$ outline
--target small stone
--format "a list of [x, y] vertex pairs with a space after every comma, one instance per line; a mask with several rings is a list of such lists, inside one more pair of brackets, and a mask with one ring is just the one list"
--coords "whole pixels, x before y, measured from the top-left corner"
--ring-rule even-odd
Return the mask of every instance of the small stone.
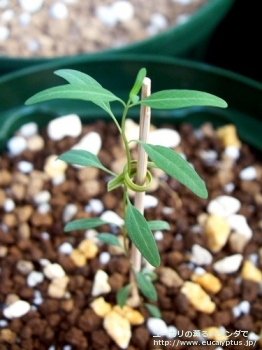
[[41, 272], [36, 271], [32, 271], [28, 274], [27, 279], [27, 285], [30, 287], [34, 287], [38, 284], [42, 282], [43, 282], [44, 278], [44, 274]]
[[[79, 137], [82, 131], [82, 126], [81, 119], [75, 114], [71, 114], [69, 115], [63, 116], [52, 120], [48, 125], [47, 128], [48, 137], [52, 140], [57, 141], [62, 139], [67, 136], [74, 137]], [[55, 3], [53, 6], [56, 5]], [[57, 6], [56, 9], [58, 8]]]
[[[29, 122], [31, 123], [27, 123], [20, 127], [19, 132], [23, 137], [28, 138], [36, 134], [37, 134], [38, 130], [38, 125], [34, 122]], [[37, 0], [33, 2], [36, 3], [37, 3]], [[42, 2], [44, 1], [42, 0], [41, 0]]]
[[99, 256], [99, 261], [102, 265], [106, 265], [110, 260], [111, 259], [111, 255], [107, 252], [102, 252]]
[[103, 326], [108, 334], [115, 342], [121, 349], [125, 349], [128, 347], [131, 337], [131, 326], [128, 320], [124, 317], [119, 314], [115, 311], [111, 310], [105, 317], [103, 322]]
[[150, 24], [156, 28], [158, 30], [163, 30], [168, 27], [168, 22], [166, 17], [160, 13], [153, 13], [151, 16], [150, 20]]
[[33, 135], [27, 139], [27, 147], [30, 151], [34, 152], [42, 150], [44, 147], [44, 139], [39, 135]]
[[101, 294], [105, 294], [110, 292], [111, 291], [111, 287], [108, 282], [108, 277], [107, 273], [102, 270], [98, 270], [95, 275], [92, 290], [91, 295], [93, 296], [97, 296]]
[[207, 207], [207, 212], [210, 214], [215, 214], [223, 217], [227, 217], [238, 212], [241, 206], [241, 204], [239, 200], [235, 198], [230, 196], [223, 195], [217, 197], [210, 201]]
[[213, 214], [209, 215], [205, 224], [205, 236], [207, 241], [207, 245], [209, 250], [214, 253], [218, 252], [223, 248], [227, 241], [230, 233], [230, 227], [226, 219], [223, 217], [216, 214]]
[[190, 261], [197, 265], [201, 266], [204, 265], [208, 265], [212, 263], [213, 257], [211, 253], [206, 249], [197, 244], [194, 244], [192, 247], [191, 256]]
[[7, 212], [11, 212], [13, 211], [15, 207], [15, 203], [12, 199], [8, 198], [6, 198], [4, 202], [3, 207], [6, 213]]
[[164, 237], [163, 232], [161, 231], [155, 231], [154, 233], [154, 237], [156, 241], [162, 241]]
[[235, 125], [231, 124], [227, 124], [229, 125], [226, 125], [217, 129], [217, 135], [221, 141], [224, 147], [233, 146], [240, 148], [241, 147], [241, 143], [239, 139], [238, 138], [236, 129]]
[[155, 145], [158, 145], [173, 148], [177, 147], [180, 144], [181, 138], [178, 132], [174, 130], [170, 129], [160, 128], [161, 129], [157, 129], [150, 132], [149, 137], [148, 143]]
[[51, 197], [51, 196], [50, 192], [45, 190], [46, 191], [41, 191], [34, 195], [33, 198], [34, 202], [37, 204], [46, 203], [50, 201]]
[[30, 261], [25, 260], [21, 260], [17, 263], [16, 267], [20, 273], [21, 272], [24, 275], [28, 275], [32, 270], [33, 272], [34, 267], [33, 263]]
[[222, 285], [219, 279], [210, 273], [205, 273], [200, 275], [198, 274], [194, 274], [191, 276], [191, 280], [196, 283], [197, 283], [207, 291], [213, 294], [215, 294], [219, 292], [221, 290], [222, 286]]
[[23, 173], [27, 174], [31, 172], [34, 168], [33, 164], [31, 162], [25, 161], [20, 161], [17, 165], [18, 170]]
[[211, 299], [209, 295], [205, 292], [199, 284], [193, 282], [187, 281], [182, 285], [181, 291], [187, 298], [194, 308], [198, 311], [209, 314], [213, 313], [215, 311], [216, 305]]
[[[56, 2], [50, 6], [50, 12], [49, 10], [51, 17], [52, 17], [56, 19], [66, 19], [68, 16], [68, 9], [66, 5], [62, 2]], [[73, 124], [72, 125], [73, 127]]]
[[3, 314], [6, 318], [11, 319], [15, 318], [19, 318], [23, 316], [28, 313], [31, 307], [29, 303], [25, 301], [21, 300], [18, 300], [16, 301], [7, 307], [3, 310]]
[[78, 249], [85, 255], [86, 259], [94, 259], [96, 256], [98, 252], [98, 247], [93, 241], [86, 239], [85, 239], [78, 245]]
[[73, 261], [76, 266], [81, 267], [85, 266], [87, 262], [86, 259], [85, 255], [78, 249], [73, 249], [73, 250], [70, 255], [71, 260]]
[[225, 148], [224, 152], [226, 156], [231, 158], [235, 160], [237, 160], [238, 159], [240, 155], [240, 151], [239, 147], [233, 146], [229, 146]]
[[45, 0], [19, 0], [19, 3], [23, 10], [28, 11], [30, 13], [34, 13], [38, 11], [42, 8], [44, 1]]
[[98, 19], [104, 24], [110, 27], [115, 26], [117, 22], [117, 19], [110, 6], [99, 6], [95, 8], [95, 14]]
[[166, 286], [168, 287], [172, 287], [176, 288], [179, 287], [183, 284], [183, 281], [176, 271], [174, 270], [169, 267], [161, 267], [156, 271], [158, 272], [160, 281]]
[[218, 157], [218, 153], [216, 151], [212, 150], [201, 150], [199, 153], [200, 158], [208, 165], [212, 165], [216, 162]]
[[57, 264], [58, 263], [55, 263], [51, 264], [47, 264], [44, 268], [44, 270], [43, 270], [46, 277], [52, 280], [52, 279], [64, 277], [65, 276], [65, 272], [61, 265]]
[[73, 250], [73, 246], [68, 242], [65, 242], [61, 244], [58, 248], [58, 252], [66, 255], [70, 255]]
[[165, 336], [167, 333], [167, 326], [165, 322], [161, 319], [159, 318], [149, 317], [147, 320], [147, 328], [152, 335], [155, 336]]
[[59, 299], [64, 297], [65, 295], [65, 291], [66, 287], [69, 282], [69, 278], [68, 276], [64, 276], [59, 278], [54, 278], [48, 287], [48, 294], [50, 297]]
[[17, 156], [21, 154], [27, 147], [27, 142], [25, 138], [21, 136], [15, 136], [11, 138], [10, 138], [8, 142], [7, 143], [7, 147], [9, 152], [11, 156]]
[[57, 155], [51, 155], [45, 159], [44, 171], [50, 178], [54, 178], [59, 177], [64, 174], [68, 166], [66, 165], [68, 164], [63, 161], [59, 160]]
[[122, 309], [119, 305], [115, 306], [114, 306], [113, 310], [120, 314], [120, 315], [124, 317], [129, 321], [131, 325], [139, 325], [143, 324], [145, 320], [142, 314], [138, 311], [126, 305], [124, 305]]
[[156, 207], [158, 204], [158, 199], [155, 197], [151, 195], [145, 195], [144, 200], [144, 208], [147, 209]]
[[103, 212], [104, 208], [104, 206], [101, 200], [97, 199], [90, 199], [87, 206], [86, 206], [85, 210], [88, 212], [92, 212], [96, 214], [99, 214]]
[[236, 214], [234, 215], [232, 215], [227, 218], [227, 221], [232, 230], [242, 235], [248, 240], [252, 238], [253, 234], [253, 233], [246, 220], [245, 216]]
[[62, 214], [62, 219], [64, 223], [66, 223], [72, 220], [77, 213], [78, 209], [78, 207], [74, 204], [70, 203], [65, 206], [65, 207]]
[[257, 177], [257, 171], [255, 167], [254, 166], [251, 166], [247, 167], [240, 171], [239, 176], [240, 179], [242, 180], [251, 181], [256, 179]]
[[0, 258], [2, 258], [6, 256], [8, 252], [8, 248], [5, 246], [0, 245]]
[[9, 36], [10, 32], [9, 28], [8, 28], [5, 26], [0, 26], [0, 42], [6, 40]]
[[243, 235], [236, 232], [234, 232], [230, 234], [228, 242], [232, 252], [234, 253], [238, 253], [242, 254], [246, 245], [247, 244], [249, 239]]
[[236, 272], [239, 268], [242, 262], [243, 258], [244, 257], [240, 254], [233, 254], [235, 255], [228, 256], [215, 262], [213, 265], [214, 270], [219, 273], [223, 273], [228, 274]]
[[221, 341], [226, 341], [228, 339], [227, 336], [226, 332], [221, 330], [220, 328], [216, 327], [207, 327], [202, 329], [202, 331], [206, 333], [208, 339], [211, 339], [218, 342]]
[[104, 212], [103, 213], [99, 218], [105, 221], [113, 224], [120, 227], [124, 225], [124, 221], [119, 215], [114, 212], [110, 210], [108, 210]]
[[123, 0], [119, 0], [112, 3], [111, 7], [112, 14], [118, 21], [123, 22], [124, 22], [132, 19], [134, 15], [134, 7], [132, 3], [128, 1]]
[[94, 299], [92, 303], [90, 305], [94, 312], [99, 316], [104, 318], [112, 309], [112, 306], [108, 303], [105, 301], [103, 297], [99, 297], [99, 298]]
[[77, 144], [72, 147], [72, 149], [79, 149], [87, 151], [92, 153], [95, 155], [97, 155], [98, 154], [100, 150], [102, 145], [102, 141], [100, 135], [96, 132], [90, 132], [82, 138]]
[[244, 279], [250, 280], [254, 282], [261, 283], [262, 281], [262, 273], [251, 261], [247, 260], [245, 261], [244, 262], [241, 271], [241, 277]]

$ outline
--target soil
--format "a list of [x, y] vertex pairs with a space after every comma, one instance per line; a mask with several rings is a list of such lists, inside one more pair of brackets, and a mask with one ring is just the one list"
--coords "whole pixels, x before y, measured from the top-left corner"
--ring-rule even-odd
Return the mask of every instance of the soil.
[[35, 11], [26, 7], [27, 1], [4, 0], [0, 2], [0, 55], [10, 57], [49, 57], [73, 55], [82, 53], [97, 52], [102, 50], [124, 46], [144, 39], [187, 21], [193, 13], [209, 0], [153, 0], [149, 1], [137, 0], [122, 1], [130, 6], [126, 9], [118, 8], [113, 15], [110, 11], [112, 5], [121, 2], [112, 0], [103, 1], [99, 0], [94, 1], [66, 0], [60, 1], [44, 0], [42, 5]]
[[[32, 174], [21, 174], [18, 170], [18, 162], [25, 159], [33, 164], [40, 180], [46, 158], [52, 154], [60, 154], [76, 143], [78, 139], [68, 137], [55, 142], [47, 138], [46, 128], [40, 131], [46, 143], [42, 150], [33, 152], [26, 149], [20, 156], [10, 157], [6, 151], [2, 153], [0, 165], [1, 197], [5, 196], [13, 200], [15, 208], [9, 212], [4, 211], [3, 204], [0, 210], [2, 223], [0, 229], [0, 279], [0, 350], [22, 350], [71, 349], [76, 350], [93, 349], [119, 349], [102, 326], [103, 319], [95, 314], [89, 305], [95, 298], [91, 296], [94, 275], [99, 268], [107, 272], [112, 291], [103, 295], [109, 303], [116, 304], [115, 291], [128, 282], [128, 262], [123, 255], [112, 255], [108, 263], [104, 265], [99, 261], [99, 254], [109, 249], [106, 244], [100, 245], [98, 255], [82, 267], [77, 267], [69, 256], [58, 251], [62, 243], [68, 242], [75, 248], [85, 237], [85, 231], [75, 231], [71, 233], [64, 233], [61, 217], [66, 204], [73, 203], [77, 205], [78, 211], [74, 218], [97, 216], [92, 212], [86, 212], [85, 207], [92, 198], [101, 199], [105, 210], [112, 210], [121, 216], [121, 189], [106, 194], [106, 178], [102, 171], [94, 178], [91, 187], [95, 194], [84, 190], [80, 170], [70, 166], [66, 171], [66, 181], [53, 186], [51, 181], [45, 179], [42, 184], [42, 189], [51, 192], [50, 204], [52, 209], [45, 214], [39, 212], [36, 205], [28, 193], [28, 189], [32, 183]], [[244, 168], [255, 165], [261, 167], [261, 162], [249, 146], [242, 144], [241, 154], [231, 172], [232, 192], [228, 193], [218, 178], [223, 148], [215, 132], [209, 124], [205, 124], [196, 132], [190, 124], [182, 124], [178, 129], [182, 139], [180, 149], [186, 156], [206, 182], [210, 194], [207, 200], [200, 199], [192, 194], [177, 182], [168, 178], [165, 183], [170, 189], [161, 186], [151, 194], [159, 199], [158, 205], [145, 211], [147, 219], [164, 219], [170, 223], [172, 229], [163, 232], [163, 239], [157, 241], [162, 261], [161, 266], [169, 267], [175, 270], [183, 281], [188, 281], [196, 266], [190, 262], [190, 253], [193, 245], [198, 244], [203, 247], [207, 245], [201, 226], [201, 215], [205, 214], [208, 202], [219, 195], [229, 195], [239, 199], [242, 205], [239, 214], [245, 215], [254, 235], [246, 244], [241, 252], [244, 261], [256, 257], [258, 268], [262, 267], [261, 247], [262, 241], [261, 181], [254, 179], [247, 182], [239, 179], [239, 173]], [[258, 283], [240, 277], [240, 268], [234, 273], [216, 273], [211, 262], [203, 268], [215, 275], [222, 284], [221, 290], [216, 294], [208, 293], [217, 308], [212, 314], [196, 311], [179, 288], [167, 286], [158, 279], [155, 283], [158, 294], [158, 306], [167, 325], [175, 325], [180, 331], [201, 330], [207, 327], [223, 327], [232, 334], [237, 330], [260, 334], [262, 326], [261, 290]], [[17, 264], [23, 260], [30, 262], [34, 271], [42, 271], [41, 259], [47, 259], [51, 262], [60, 264], [69, 278], [66, 297], [54, 298], [47, 293], [50, 282], [47, 278], [33, 287], [28, 286], [26, 273], [22, 273]], [[118, 134], [115, 126], [98, 120], [95, 124], [83, 127], [83, 135], [92, 130], [98, 132], [104, 141], [98, 156], [103, 164], [110, 167], [119, 153], [123, 152], [118, 141]], [[172, 349], [171, 345], [154, 346], [154, 339], [168, 339], [164, 338], [153, 338], [145, 324], [134, 326], [128, 350]], [[29, 302], [33, 308], [22, 317], [7, 319], [2, 312], [11, 298], [18, 298]], [[244, 345], [247, 338], [241, 333], [238, 337], [231, 335], [232, 343], [225, 348], [238, 350], [250, 348]], [[239, 252], [228, 242], [220, 251], [212, 254], [214, 261]], [[218, 153], [217, 161], [210, 165], [199, 157], [199, 150], [214, 150]], [[242, 302], [247, 300], [250, 304], [250, 310], [237, 316], [233, 314], [232, 307]], [[219, 349], [216, 345], [197, 345], [189, 348], [201, 350]], [[148, 319], [148, 311], [143, 307], [139, 307], [140, 312]], [[42, 302], [36, 302], [35, 294], [37, 290], [42, 297]], [[188, 349], [188, 346], [177, 344], [176, 349]], [[257, 342], [253, 349], [261, 349], [261, 345]], [[22, 212], [26, 207], [31, 209], [22, 216]], [[170, 211], [162, 209], [167, 207], [175, 209]], [[241, 345], [235, 341], [243, 341]], [[189, 340], [183, 337], [179, 339]]]

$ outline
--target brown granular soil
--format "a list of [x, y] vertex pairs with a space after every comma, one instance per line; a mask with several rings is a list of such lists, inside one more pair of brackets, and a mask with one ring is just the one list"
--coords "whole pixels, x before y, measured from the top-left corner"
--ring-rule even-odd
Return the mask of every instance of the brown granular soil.
[[[33, 13], [25, 15], [26, 11], [21, 7], [18, 1], [13, 0], [9, 0], [6, 5], [0, 3], [0, 55], [10, 57], [52, 57], [73, 55], [77, 54], [95, 52], [127, 45], [147, 38], [179, 24], [187, 20], [196, 11], [209, 0], [194, 0], [188, 1], [164, 0], [159, 1], [155, 0], [146, 1], [140, 0], [129, 0], [134, 9], [134, 14], [132, 18], [124, 21], [118, 21], [112, 25], [105, 24], [96, 14], [96, 9], [102, 6], [109, 6], [117, 1], [111, 0], [103, 0], [82, 1], [78, 0], [61, 2], [68, 10], [68, 15], [64, 18], [55, 18], [50, 15], [50, 7], [60, 1], [45, 0], [41, 9]], [[152, 26], [152, 18], [155, 14], [162, 15], [166, 22], [165, 27], [161, 27]], [[9, 33], [5, 38], [6, 29]]]
[[[6, 325], [0, 327], [0, 350], [42, 350], [53, 349], [62, 350], [67, 345], [70, 349], [77, 350], [92, 349], [115, 350], [119, 349], [105, 331], [102, 326], [103, 319], [95, 314], [90, 307], [93, 278], [97, 269], [101, 268], [108, 273], [112, 291], [104, 296], [108, 302], [115, 304], [116, 298], [115, 291], [128, 281], [128, 262], [124, 256], [112, 256], [108, 264], [102, 266], [98, 258], [91, 259], [85, 267], [76, 267], [70, 257], [58, 252], [58, 247], [64, 242], [69, 242], [75, 247], [84, 239], [84, 231], [64, 233], [61, 217], [64, 206], [68, 203], [75, 203], [80, 210], [75, 218], [87, 217], [84, 207], [91, 197], [87, 192], [83, 193], [77, 169], [68, 167], [66, 181], [60, 185], [52, 186], [48, 180], [43, 188], [51, 192], [51, 205], [52, 211], [45, 215], [40, 215], [32, 201], [21, 195], [21, 188], [25, 187], [29, 175], [18, 176], [17, 163], [21, 160], [27, 160], [34, 163], [35, 169], [42, 171], [45, 158], [51, 154], [60, 154], [76, 143], [76, 139], [68, 137], [57, 142], [47, 139], [45, 129], [42, 133], [45, 139], [45, 146], [42, 151], [34, 152], [25, 151], [22, 155], [10, 158], [6, 152], [2, 153], [0, 165], [1, 177], [1, 191], [9, 194], [16, 204], [15, 214], [22, 207], [31, 206], [33, 210], [22, 222], [30, 226], [30, 235], [26, 235], [16, 215], [7, 214], [0, 208], [1, 219], [9, 226], [7, 232], [0, 226], [0, 244], [2, 257], [0, 259], [0, 305], [0, 321], [6, 320]], [[201, 330], [209, 326], [224, 327], [231, 333], [241, 330], [260, 334], [262, 325], [261, 293], [258, 283], [239, 279], [239, 271], [232, 274], [216, 274], [210, 264], [204, 268], [218, 277], [223, 285], [221, 291], [215, 295], [209, 294], [216, 305], [216, 309], [211, 316], [195, 310], [178, 288], [168, 287], [158, 280], [154, 283], [158, 293], [158, 306], [162, 313], [162, 319], [169, 325], [174, 325], [181, 331]], [[166, 179], [171, 190], [165, 191], [162, 187], [151, 193], [160, 200], [156, 208], [147, 209], [145, 213], [148, 220], [163, 219], [170, 223], [171, 231], [165, 231], [163, 240], [157, 242], [161, 255], [162, 265], [175, 269], [183, 280], [189, 280], [192, 273], [188, 258], [192, 245], [196, 243], [204, 247], [206, 243], [202, 233], [192, 231], [197, 222], [197, 217], [205, 212], [208, 200], [199, 199], [173, 180]], [[241, 201], [241, 214], [245, 215], [254, 235], [242, 252], [245, 261], [253, 253], [258, 255], [262, 242], [261, 225], [262, 219], [261, 182], [254, 180], [249, 182], [249, 186], [244, 186], [238, 175], [241, 169], [250, 165], [261, 166], [261, 162], [247, 145], [242, 145], [241, 155], [233, 169], [233, 181], [235, 188], [231, 194]], [[182, 139], [181, 149], [208, 185], [209, 199], [227, 193], [219, 182], [217, 174], [221, 157], [222, 147], [214, 132], [200, 139], [189, 124], [184, 124], [179, 129]], [[49, 282], [46, 278], [35, 287], [27, 287], [26, 276], [17, 270], [17, 263], [21, 260], [31, 261], [35, 271], [41, 271], [39, 260], [44, 258], [61, 265], [69, 278], [68, 288], [69, 298], [55, 299], [47, 295]], [[104, 165], [110, 166], [120, 151], [117, 131], [114, 125], [99, 121], [84, 128], [84, 133], [92, 130], [99, 132], [103, 140], [103, 146], [98, 156]], [[145, 324], [132, 328], [132, 337], [128, 350], [172, 349], [172, 345], [156, 346]], [[4, 318], [3, 311], [7, 298], [12, 293], [33, 305], [33, 309], [23, 317], [10, 320]], [[95, 197], [103, 201], [106, 208], [121, 214], [121, 189], [106, 194], [105, 174], [100, 171], [97, 180], [100, 188]], [[218, 163], [210, 166], [199, 158], [198, 153], [202, 149], [216, 150], [218, 154]], [[232, 315], [232, 307], [245, 299], [250, 302], [250, 312], [236, 317]], [[232, 343], [226, 349], [243, 350], [249, 348], [244, 345], [247, 338], [241, 335], [232, 339]], [[214, 261], [237, 252], [227, 244], [220, 252], [212, 254]], [[216, 349], [217, 345], [192, 345], [189, 349], [200, 350]], [[34, 306], [34, 290], [40, 291], [43, 298], [42, 304]], [[173, 213], [161, 214], [164, 206], [176, 208]], [[147, 310], [143, 306], [139, 309], [145, 317], [149, 317]], [[42, 232], [49, 232], [50, 239], [43, 239]], [[190, 347], [177, 344], [176, 349], [187, 349]], [[99, 248], [100, 252], [108, 249], [105, 244]], [[258, 342], [252, 349], [262, 349]], [[259, 266], [262, 267], [261, 248]], [[17, 183], [22, 187], [18, 190]]]

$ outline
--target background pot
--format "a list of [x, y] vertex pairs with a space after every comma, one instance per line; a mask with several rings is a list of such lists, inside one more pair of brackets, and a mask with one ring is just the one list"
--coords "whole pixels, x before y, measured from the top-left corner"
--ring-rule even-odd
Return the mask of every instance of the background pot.
[[[119, 57], [106, 55], [94, 58], [90, 57], [82, 57], [63, 59], [43, 65], [37, 66], [19, 71], [5, 76], [0, 79], [1, 100], [0, 109], [0, 146], [3, 147], [7, 139], [15, 129], [24, 122], [34, 119], [42, 125], [49, 119], [58, 115], [70, 113], [77, 113], [83, 118], [91, 120], [101, 117], [107, 117], [104, 112], [93, 104], [82, 101], [73, 100], [67, 101], [56, 100], [30, 106], [25, 106], [24, 101], [35, 93], [49, 87], [64, 84], [64, 80], [52, 73], [56, 70], [62, 68], [76, 69], [87, 73], [95, 78], [106, 88], [112, 90], [115, 94], [125, 98], [133, 83], [134, 78], [141, 67], [147, 67], [148, 75], [152, 80], [152, 91], [171, 88], [184, 89], [193, 89], [212, 93], [226, 100], [229, 106], [226, 110], [207, 107], [181, 109], [174, 111], [154, 111], [153, 119], [164, 121], [191, 121], [196, 125], [208, 120], [215, 124], [233, 123], [237, 126], [239, 134], [245, 141], [262, 150], [261, 135], [261, 126], [262, 102], [261, 98], [262, 84], [239, 75], [203, 64], [184, 60], [147, 56], [133, 56], [127, 55]], [[132, 109], [130, 116], [136, 118], [139, 110]], [[120, 113], [117, 108], [117, 104], [111, 104], [117, 116]]]
[[[217, 26], [229, 11], [235, 0], [211, 0], [194, 14], [190, 18], [186, 23], [174, 27], [150, 38], [128, 45], [118, 49], [111, 49], [104, 52], [108, 54], [116, 54], [118, 55], [122, 53], [131, 54], [144, 54], [170, 56], [193, 59], [202, 59], [205, 54], [206, 46], [211, 35]], [[19, 69], [31, 66], [37, 64], [60, 59], [58, 58], [22, 58], [0, 57], [0, 75]], [[91, 53], [85, 55], [94, 57], [101, 55], [98, 53]]]

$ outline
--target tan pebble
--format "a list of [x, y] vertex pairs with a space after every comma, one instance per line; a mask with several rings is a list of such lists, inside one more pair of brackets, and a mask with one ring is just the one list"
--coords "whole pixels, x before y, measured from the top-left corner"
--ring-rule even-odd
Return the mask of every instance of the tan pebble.
[[50, 282], [54, 285], [56, 285], [65, 290], [68, 284], [70, 279], [69, 278], [68, 276], [62, 276], [64, 277], [59, 277], [52, 279], [52, 282]]
[[64, 174], [68, 166], [65, 162], [58, 159], [56, 158], [59, 156], [55, 155], [50, 155], [50, 156], [46, 158], [45, 164], [44, 167], [44, 171], [50, 178], [54, 178], [56, 177]]
[[201, 275], [195, 274], [194, 273], [191, 277], [191, 280], [196, 283], [197, 283], [207, 291], [213, 294], [215, 294], [219, 292], [221, 290], [222, 286], [222, 285], [219, 279], [210, 273], [205, 273]]
[[233, 254], [234, 253], [243, 253], [244, 249], [246, 245], [249, 240], [247, 237], [242, 234], [236, 233], [238, 232], [234, 232], [229, 236], [229, 240], [228, 240], [230, 248]]
[[205, 337], [208, 337], [206, 338], [211, 339], [217, 341], [226, 341], [227, 339], [227, 334], [222, 330], [217, 327], [207, 327], [201, 330], [204, 332], [205, 332]]
[[110, 311], [105, 317], [103, 322], [103, 326], [108, 334], [115, 342], [121, 349], [125, 349], [128, 347], [131, 337], [131, 326], [129, 321], [125, 318], [115, 311]]
[[259, 206], [261, 206], [262, 204], [262, 194], [258, 193], [256, 193], [254, 197], [255, 203]]
[[49, 179], [48, 175], [44, 172], [39, 170], [34, 169], [30, 174], [30, 184], [32, 180], [42, 180], [44, 182], [48, 181]]
[[17, 183], [27, 186], [29, 184], [30, 180], [29, 176], [20, 172], [16, 172], [16, 174], [15, 172], [12, 179], [13, 183]]
[[0, 189], [0, 207], [4, 207], [3, 206], [5, 203], [6, 199], [6, 195], [4, 191], [5, 190]]
[[5, 246], [0, 245], [0, 258], [2, 258], [6, 256], [8, 251], [7, 247]]
[[8, 170], [4, 169], [3, 169], [1, 170], [0, 171], [0, 186], [2, 187], [6, 187], [10, 185], [12, 180], [12, 176], [10, 172]]
[[32, 215], [31, 220], [32, 224], [37, 227], [44, 226], [51, 226], [53, 223], [53, 218], [51, 214], [44, 214], [40, 213], [37, 211], [35, 211]]
[[96, 180], [89, 180], [91, 181], [86, 181], [82, 183], [81, 188], [84, 192], [85, 193], [86, 193], [91, 197], [97, 196], [100, 193], [101, 189], [101, 184]]
[[143, 324], [145, 320], [144, 317], [139, 311], [132, 308], [126, 305], [124, 305], [122, 309], [121, 307], [117, 305], [115, 306], [114, 306], [113, 310], [120, 314], [121, 316], [125, 317], [129, 321], [131, 325], [139, 325]]
[[207, 122], [205, 123], [201, 126], [201, 130], [205, 136], [210, 137], [214, 137], [215, 132], [213, 127], [212, 123]]
[[246, 260], [243, 264], [240, 275], [243, 279], [252, 280], [250, 281], [261, 283], [262, 281], [262, 272], [251, 262], [252, 261]]
[[70, 257], [76, 266], [81, 267], [85, 266], [87, 263], [86, 258], [82, 251], [79, 250], [79, 249], [75, 249], [71, 252]]
[[207, 219], [205, 226], [205, 235], [208, 249], [212, 252], [214, 253], [218, 252], [223, 248], [227, 241], [230, 233], [230, 227], [226, 219], [222, 217], [215, 214], [211, 214]]
[[259, 249], [259, 253], [258, 251], [259, 257], [259, 263], [262, 268], [262, 247], [260, 248]]
[[215, 303], [211, 300], [210, 296], [205, 292], [199, 284], [193, 282], [187, 281], [182, 285], [181, 291], [187, 298], [194, 308], [198, 311], [208, 314], [210, 314], [214, 312], [216, 307]]
[[69, 281], [69, 277], [67, 276], [63, 276], [65, 277], [56, 278], [52, 280], [48, 287], [48, 295], [53, 298], [57, 298], [59, 299], [64, 297], [66, 288]]
[[209, 215], [206, 213], [202, 213], [198, 215], [197, 220], [198, 224], [202, 227], [204, 227], [208, 218]]
[[18, 233], [20, 238], [25, 239], [31, 238], [30, 237], [30, 226], [26, 223], [25, 222], [20, 224], [19, 223], [18, 229]]
[[34, 152], [42, 150], [44, 147], [44, 139], [39, 135], [34, 135], [27, 139], [27, 147], [30, 151]]
[[17, 294], [13, 293], [9, 294], [8, 294], [5, 301], [5, 304], [8, 306], [19, 300], [20, 300], [20, 298]]
[[14, 344], [16, 343], [17, 336], [15, 332], [14, 332], [9, 329], [3, 328], [5, 329], [1, 329], [0, 334], [0, 338], [1, 342], [6, 343], [8, 343], [6, 344], [7, 348], [9, 346], [7, 344]]
[[82, 182], [96, 179], [98, 176], [99, 171], [98, 168], [86, 167], [79, 170], [77, 174], [78, 179]]
[[229, 124], [222, 127], [218, 128], [216, 132], [224, 147], [233, 146], [240, 148], [241, 147], [241, 143], [237, 135], [237, 131], [235, 126], [233, 124]]
[[157, 271], [158, 275], [159, 273], [159, 278], [160, 280], [165, 286], [170, 287], [175, 287], [175, 288], [179, 287], [183, 284], [183, 280], [178, 274], [176, 271], [169, 267], [160, 267]]
[[5, 225], [11, 228], [11, 227], [15, 227], [17, 223], [17, 220], [15, 214], [11, 213], [9, 213], [4, 215], [2, 220]]
[[117, 174], [121, 174], [123, 170], [125, 165], [126, 165], [126, 157], [121, 157], [123, 158], [118, 158], [114, 161], [113, 162], [111, 165], [111, 167], [112, 171], [116, 173]]
[[94, 299], [92, 303], [90, 305], [94, 312], [99, 316], [104, 318], [107, 314], [111, 311], [112, 307], [109, 303], [107, 303], [103, 297], [99, 297], [99, 298]]
[[16, 267], [18, 270], [18, 271], [24, 275], [28, 275], [30, 272], [34, 270], [34, 266], [32, 262], [30, 261], [25, 260], [21, 260], [17, 263]]
[[109, 293], [111, 291], [111, 287], [108, 282], [108, 275], [105, 271], [101, 270], [97, 270], [97, 271], [94, 277], [94, 280], [91, 293], [92, 296], [97, 296], [103, 294]]
[[95, 258], [98, 252], [98, 247], [93, 241], [86, 239], [85, 239], [78, 245], [78, 249], [85, 255], [86, 259], [91, 259]]
[[[118, 255], [123, 255], [124, 253], [124, 252], [123, 248], [120, 248], [125, 246], [124, 245], [124, 240], [123, 236], [119, 236], [117, 237], [121, 246], [121, 247], [118, 246], [109, 245], [108, 247], [108, 251], [110, 254], [111, 255], [120, 256]], [[129, 245], [129, 241], [127, 238], [126, 241], [127, 239], [126, 244], [128, 248]]]
[[132, 308], [135, 308], [140, 306], [141, 304], [141, 300], [138, 293], [135, 293], [135, 295], [133, 295], [127, 299], [126, 304], [128, 306]]
[[72, 299], [68, 299], [66, 300], [62, 300], [61, 302], [61, 306], [62, 310], [64, 310], [66, 312], [71, 312], [74, 308], [74, 300]]
[[36, 195], [43, 190], [45, 182], [42, 178], [32, 178], [30, 182], [30, 183], [27, 188], [26, 195], [27, 197], [32, 198]]
[[15, 199], [18, 200], [23, 200], [25, 198], [26, 190], [25, 186], [23, 184], [19, 183], [16, 183], [11, 186], [11, 192]]
[[25, 222], [29, 220], [33, 212], [33, 207], [29, 205], [24, 205], [26, 206], [19, 207], [15, 209], [15, 213], [19, 222], [20, 223], [21, 223]]

